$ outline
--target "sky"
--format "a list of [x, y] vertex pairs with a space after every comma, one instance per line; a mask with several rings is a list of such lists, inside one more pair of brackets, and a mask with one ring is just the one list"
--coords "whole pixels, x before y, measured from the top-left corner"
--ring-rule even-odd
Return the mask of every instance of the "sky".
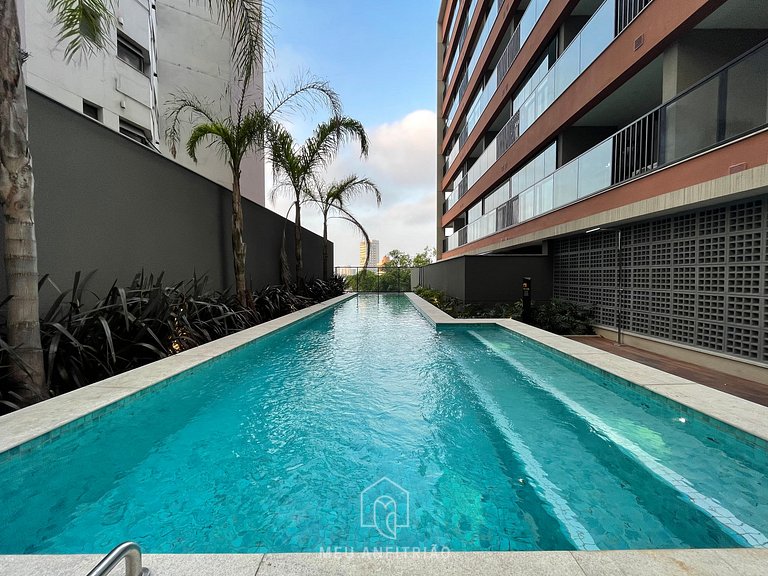
[[[323, 177], [329, 182], [353, 173], [373, 180], [382, 192], [382, 204], [378, 208], [373, 197], [355, 199], [348, 207], [365, 228], [370, 238], [379, 240], [381, 256], [394, 249], [414, 254], [435, 243], [436, 137], [436, 25], [439, 0], [274, 0], [272, 4], [271, 31], [274, 47], [273, 63], [265, 71], [265, 87], [272, 82], [288, 82], [298, 74], [308, 72], [327, 81], [341, 97], [345, 114], [363, 122], [370, 141], [369, 157], [361, 161], [356, 144], [345, 147]], [[357, 265], [361, 234], [349, 224], [339, 220], [330, 220], [329, 237], [334, 242], [335, 266]], [[293, 115], [284, 122], [298, 141], [303, 141], [318, 123], [327, 119], [328, 113], [322, 110], [312, 115]], [[312, 205], [302, 208], [302, 225], [315, 232], [322, 233], [322, 219]], [[291, 202], [285, 198], [271, 202], [272, 174], [267, 165], [267, 206], [284, 215]]]

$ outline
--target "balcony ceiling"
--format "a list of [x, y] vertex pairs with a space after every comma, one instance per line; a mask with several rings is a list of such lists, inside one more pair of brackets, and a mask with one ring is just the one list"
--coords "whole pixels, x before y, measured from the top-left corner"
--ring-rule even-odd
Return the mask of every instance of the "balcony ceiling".
[[619, 129], [645, 114], [657, 106], [661, 104], [662, 90], [662, 57], [658, 57], [575, 123], [574, 126], [613, 126]]
[[591, 16], [600, 6], [604, 0], [582, 0], [574, 9], [571, 13], [571, 15], [576, 16]]
[[729, 0], [697, 25], [697, 29], [768, 29], [768, 4], [763, 0]]

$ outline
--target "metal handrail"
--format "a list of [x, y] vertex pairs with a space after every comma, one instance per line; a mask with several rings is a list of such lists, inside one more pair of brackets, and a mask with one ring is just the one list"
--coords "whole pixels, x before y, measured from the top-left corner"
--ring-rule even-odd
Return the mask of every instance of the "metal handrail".
[[134, 542], [124, 542], [116, 547], [108, 554], [89, 572], [87, 576], [104, 576], [110, 572], [125, 558], [126, 564], [126, 576], [149, 576], [150, 572], [148, 568], [142, 567], [142, 555], [141, 550], [138, 544]]

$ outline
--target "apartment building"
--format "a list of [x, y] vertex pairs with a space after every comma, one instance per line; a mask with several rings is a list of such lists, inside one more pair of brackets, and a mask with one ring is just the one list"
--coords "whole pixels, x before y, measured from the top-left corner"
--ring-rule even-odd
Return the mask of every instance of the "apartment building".
[[362, 240], [359, 245], [359, 266], [362, 267], [366, 266], [366, 259], [369, 267], [375, 268], [380, 259], [379, 252], [380, 254], [380, 245], [379, 240], [370, 240], [369, 244]]
[[605, 335], [621, 326], [634, 344], [705, 355], [758, 368], [768, 364], [768, 62], [768, 0], [442, 0], [438, 22], [438, 148], [437, 235], [440, 260], [482, 254], [539, 254], [551, 260], [553, 296], [592, 306]]
[[[40, 93], [167, 157], [173, 158], [164, 140], [168, 99], [183, 90], [210, 104], [218, 112], [228, 113], [230, 101], [222, 97], [228, 85], [233, 82], [229, 42], [220, 25], [212, 19], [206, 3], [186, 0], [114, 0], [115, 22], [111, 46], [105, 51], [67, 62], [64, 56], [65, 43], [59, 42], [53, 16], [48, 9], [48, 3], [38, 0], [18, 0], [20, 25], [24, 46], [29, 55], [25, 65], [25, 76], [28, 88]], [[228, 167], [214, 152], [201, 154], [198, 163], [194, 163], [182, 149], [176, 156], [175, 161], [231, 190], [232, 176]], [[264, 206], [264, 164], [262, 156], [247, 159], [243, 171], [243, 196]], [[249, 88], [249, 97], [259, 103], [262, 98], [262, 77], [258, 75]]]

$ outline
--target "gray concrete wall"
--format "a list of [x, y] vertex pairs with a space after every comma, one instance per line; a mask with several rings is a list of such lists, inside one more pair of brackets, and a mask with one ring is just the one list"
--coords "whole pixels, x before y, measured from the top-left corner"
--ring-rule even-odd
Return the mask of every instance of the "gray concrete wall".
[[[164, 272], [169, 283], [191, 278], [193, 273], [209, 275], [212, 287], [220, 289], [233, 284], [231, 245], [231, 200], [229, 191], [90, 119], [30, 90], [30, 143], [34, 162], [36, 228], [40, 274], [47, 274], [63, 290], [70, 286], [75, 272], [98, 271], [90, 286], [100, 295], [115, 281], [125, 285], [139, 270], [155, 273]], [[284, 219], [273, 212], [243, 198], [249, 283], [256, 288], [279, 282], [279, 256]], [[322, 266], [322, 238], [306, 230], [303, 235], [306, 276], [320, 277]], [[293, 225], [288, 221], [286, 228], [290, 264], [293, 268]], [[53, 299], [54, 291], [48, 287], [40, 296], [43, 308]], [[7, 290], [3, 282], [0, 295]], [[331, 246], [330, 266], [334, 260]]]
[[421, 268], [421, 281], [423, 287], [439, 290], [453, 297], [463, 301], [465, 300], [465, 269], [466, 257], [458, 257], [445, 260], [441, 260]]
[[453, 297], [466, 302], [512, 302], [522, 298], [522, 277], [531, 276], [533, 286], [533, 299], [538, 300], [546, 300], [552, 298], [553, 280], [551, 258], [543, 255], [470, 255], [439, 261], [423, 268], [421, 274], [423, 286], [442, 291]]
[[549, 300], [553, 295], [553, 279], [552, 266], [550, 257], [541, 255], [487, 255], [485, 256], [467, 256], [466, 271], [466, 290], [467, 300], [473, 302], [512, 302], [522, 298], [522, 277], [527, 276], [532, 277], [532, 300]]

